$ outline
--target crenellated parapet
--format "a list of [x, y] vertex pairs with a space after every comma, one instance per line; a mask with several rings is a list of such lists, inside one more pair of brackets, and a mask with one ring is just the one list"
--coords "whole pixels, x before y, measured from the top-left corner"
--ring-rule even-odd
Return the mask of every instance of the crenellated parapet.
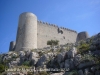
[[73, 30], [63, 27], [59, 27], [58, 25], [49, 23], [47, 22], [40, 21], [38, 20], [37, 22], [45, 25], [49, 25], [60, 29], [69, 31], [77, 33], [77, 31]]

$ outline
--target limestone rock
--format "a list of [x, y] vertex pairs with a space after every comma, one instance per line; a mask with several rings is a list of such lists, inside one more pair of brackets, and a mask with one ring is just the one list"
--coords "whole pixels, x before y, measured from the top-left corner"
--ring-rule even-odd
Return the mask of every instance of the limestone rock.
[[41, 56], [37, 63], [37, 66], [41, 66], [45, 64], [47, 60], [48, 62], [49, 58], [47, 55], [48, 54], [45, 54]]
[[13, 57], [17, 57], [18, 56], [17, 53], [12, 53], [12, 54]]
[[38, 58], [39, 56], [39, 54], [35, 52], [31, 52], [30, 55], [30, 59], [29, 57], [30, 60], [34, 58], [34, 57]]
[[64, 57], [61, 53], [57, 55], [57, 62], [60, 64]]
[[81, 58], [81, 55], [79, 54], [74, 57], [74, 63], [76, 67], [80, 62]]
[[65, 61], [65, 68], [69, 70], [70, 68], [70, 60], [68, 59], [66, 60]]
[[64, 68], [64, 62], [63, 62], [61, 63], [60, 64], [60, 68]]
[[79, 70], [78, 73], [80, 75], [84, 75], [82, 70]]
[[24, 51], [20, 51], [19, 53], [20, 57], [24, 57], [25, 56], [25, 52]]
[[26, 56], [29, 57], [31, 53], [31, 50], [27, 50], [26, 52]]
[[68, 54], [68, 58], [72, 58], [75, 57], [76, 53], [77, 55], [77, 51], [74, 46], [71, 50], [69, 50], [67, 54]]
[[11, 65], [16, 66], [20, 63], [17, 61], [11, 61]]
[[73, 69], [75, 68], [74, 64], [74, 60], [72, 59], [70, 59], [70, 68]]
[[35, 63], [37, 63], [39, 58], [33, 57], [31, 61], [33, 62], [30, 64], [35, 65], [37, 64]]
[[78, 66], [79, 69], [90, 66], [95, 64], [95, 62], [93, 61], [88, 61], [90, 62], [80, 63]]

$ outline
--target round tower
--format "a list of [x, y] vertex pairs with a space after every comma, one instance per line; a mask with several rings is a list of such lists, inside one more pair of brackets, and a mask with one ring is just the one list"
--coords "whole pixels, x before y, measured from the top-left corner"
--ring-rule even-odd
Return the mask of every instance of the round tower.
[[37, 48], [37, 18], [33, 13], [25, 12], [23, 13], [19, 16], [19, 21], [17, 33], [16, 44], [15, 51], [24, 50], [28, 50]]
[[14, 41], [12, 41], [10, 42], [9, 51], [13, 51], [15, 48], [15, 46], [16, 42]]
[[78, 33], [77, 40], [78, 41], [83, 40], [87, 40], [85, 39], [89, 38], [89, 36], [87, 32], [85, 31]]

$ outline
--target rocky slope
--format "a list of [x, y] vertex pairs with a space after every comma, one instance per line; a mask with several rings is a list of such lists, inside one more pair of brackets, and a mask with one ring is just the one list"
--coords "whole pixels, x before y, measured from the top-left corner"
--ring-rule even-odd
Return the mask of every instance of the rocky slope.
[[[8, 75], [15, 75], [19, 74], [21, 75], [25, 74], [30, 75], [100, 75], [100, 33], [99, 33], [96, 35], [91, 37], [84, 41], [81, 41], [75, 44], [69, 44], [57, 46], [53, 49], [49, 48], [40, 49], [36, 49], [24, 51], [21, 51], [17, 52], [11, 51], [7, 53], [3, 54], [0, 55], [0, 63], [6, 66], [7, 69], [17, 68], [24, 68], [28, 69], [30, 68], [36, 70], [32, 72], [30, 72], [26, 71], [22, 72], [23, 71], [15, 73], [17, 74], [13, 74], [10, 72], [3, 72], [6, 73]], [[40, 71], [41, 68], [44, 71]], [[47, 69], [49, 70], [51, 71], [47, 71]]]

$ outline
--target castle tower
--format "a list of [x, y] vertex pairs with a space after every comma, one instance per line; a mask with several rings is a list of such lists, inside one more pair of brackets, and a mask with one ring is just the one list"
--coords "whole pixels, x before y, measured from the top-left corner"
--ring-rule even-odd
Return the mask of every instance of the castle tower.
[[16, 42], [12, 41], [10, 42], [9, 51], [13, 51], [15, 48], [15, 46]]
[[83, 40], [87, 40], [85, 39], [89, 38], [89, 36], [87, 32], [85, 31], [78, 33], [77, 40], [78, 41]]
[[37, 18], [33, 13], [25, 12], [23, 13], [19, 16], [19, 21], [17, 33], [16, 44], [15, 51], [24, 50], [28, 50], [37, 48]]

